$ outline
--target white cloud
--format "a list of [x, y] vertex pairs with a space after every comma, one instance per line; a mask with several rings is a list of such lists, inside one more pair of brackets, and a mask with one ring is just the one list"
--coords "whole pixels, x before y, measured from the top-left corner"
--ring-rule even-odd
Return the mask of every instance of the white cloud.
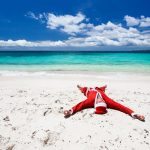
[[89, 23], [85, 23], [83, 22], [88, 22], [89, 20], [89, 19], [85, 17], [86, 16], [81, 13], [80, 12], [75, 15], [76, 16], [70, 15], [62, 15], [56, 16], [55, 14], [51, 13], [45, 13], [37, 15], [36, 15], [32, 12], [28, 12], [26, 16], [31, 18], [37, 20], [41, 21], [42, 23], [45, 22], [46, 22], [46, 27], [53, 30], [53, 29], [57, 29], [70, 35], [75, 35], [82, 32], [86, 32], [87, 29], [91, 27], [91, 24]]
[[[68, 34], [71, 35], [68, 39], [60, 41], [61, 40], [55, 41], [38, 41], [16, 40], [11, 40], [3, 41], [5, 40], [0, 40], [0, 47], [5, 46], [11, 46], [32, 47], [90, 47], [111, 46], [144, 46], [150, 46], [150, 30], [149, 30], [144, 27], [149, 27], [150, 21], [150, 17], [146, 17], [142, 16], [140, 18], [136, 18], [129, 16], [125, 16], [124, 19], [126, 20], [127, 24], [130, 27], [125, 27], [120, 23], [121, 24], [116, 24], [110, 21], [108, 21], [105, 25], [104, 23], [97, 25], [91, 24], [90, 22], [86, 22], [87, 19], [86, 16], [81, 13], [77, 13], [75, 16], [69, 15], [65, 15], [57, 16], [51, 13], [47, 14], [44, 13], [37, 16], [35, 14], [31, 13], [30, 12], [30, 17], [31, 17], [36, 20], [41, 20], [45, 19], [45, 22], [48, 28], [52, 30], [55, 29]], [[142, 31], [141, 28], [139, 31], [139, 27], [142, 27]]]
[[39, 20], [39, 17], [37, 16], [32, 12], [28, 12], [25, 16], [28, 17], [33, 18], [31, 19]]
[[85, 18], [85, 16], [83, 14], [79, 13], [75, 16], [70, 15], [58, 16], [57, 16], [53, 14], [49, 13], [48, 16], [48, 21], [47, 25], [48, 24], [50, 28], [56, 28], [60, 26], [64, 26], [64, 27], [68, 25], [76, 25], [82, 22]]
[[134, 26], [139, 25], [140, 21], [141, 20], [134, 18], [136, 17], [132, 17], [127, 15], [124, 17], [125, 22], [126, 20], [127, 26]]
[[140, 28], [141, 27], [150, 27], [150, 17], [146, 17], [146, 18], [143, 16], [141, 16]]
[[36, 20], [40, 21], [41, 23], [45, 23], [46, 19], [47, 19], [47, 15], [44, 13], [36, 15], [32, 12], [28, 12], [25, 16], [30, 18]]
[[74, 16], [70, 15], [63, 15], [57, 16], [51, 13], [48, 13], [47, 18], [47, 28], [54, 29], [58, 29], [58, 28], [62, 31], [67, 33], [68, 34], [75, 35], [73, 34], [82, 32], [83, 29], [85, 29], [86, 24], [82, 22], [87, 20], [83, 14], [79, 12], [79, 13]]
[[135, 26], [139, 25], [139, 27], [150, 27], [150, 17], [141, 16], [140, 18], [137, 18], [126, 15], [124, 18], [125, 22], [126, 20], [127, 26]]
[[79, 38], [73, 37], [75, 38], [70, 38], [69, 40], [65, 41], [65, 42], [67, 46], [83, 47], [96, 46], [94, 47], [103, 46], [130, 46], [128, 45], [137, 46], [150, 46], [150, 35], [148, 36], [140, 35], [140, 34], [135, 38], [134, 38], [131, 36], [124, 36], [116, 37], [112, 37], [112, 35], [108, 36], [107, 34], [107, 36], [103, 35], [101, 36], [97, 35], [93, 35], [85, 38]]
[[12, 39], [5, 41], [4, 40], [0, 40], [0, 46], [6, 46], [6, 47], [10, 46], [14, 46], [29, 47], [58, 47], [65, 46], [65, 43], [62, 41], [35, 41], [35, 42], [24, 40], [10, 40]]
[[[97, 29], [97, 33], [93, 32], [93, 34], [89, 35], [86, 37], [70, 37], [69, 39], [61, 41], [36, 41], [18, 40], [11, 40], [3, 41], [5, 40], [0, 40], [0, 47], [3, 46], [7, 47], [11, 46], [30, 47], [90, 47], [109, 46], [126, 46], [130, 45], [135, 46], [150, 46], [150, 33], [146, 34], [143, 34], [134, 28], [125, 29], [122, 27], [118, 25], [118, 27], [116, 27], [113, 29], [108, 28], [108, 30], [100, 31], [100, 33]], [[105, 25], [103, 24], [102, 26], [107, 26], [107, 24]]]

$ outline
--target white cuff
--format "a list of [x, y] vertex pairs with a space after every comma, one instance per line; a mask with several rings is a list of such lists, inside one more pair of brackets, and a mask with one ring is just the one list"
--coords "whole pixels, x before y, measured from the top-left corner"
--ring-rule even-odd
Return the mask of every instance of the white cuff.
[[136, 117], [133, 115], [137, 115], [138, 114], [134, 112], [130, 114], [132, 115], [131, 116], [134, 118]]
[[73, 114], [73, 109], [68, 110], [72, 113], [70, 114]]

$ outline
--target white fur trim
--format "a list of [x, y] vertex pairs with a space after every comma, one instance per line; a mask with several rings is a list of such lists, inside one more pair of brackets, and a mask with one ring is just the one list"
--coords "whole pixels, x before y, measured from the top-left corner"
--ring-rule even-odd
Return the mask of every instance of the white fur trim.
[[[98, 90], [95, 98], [95, 102], [94, 106], [95, 108], [100, 106], [107, 107], [107, 105], [103, 99], [100, 93], [99, 94]], [[97, 103], [96, 103], [99, 98], [101, 100]]]
[[106, 103], [102, 102], [100, 103], [95, 104], [95, 108], [100, 107], [100, 106], [107, 107]]
[[88, 92], [91, 91], [98, 91], [94, 88], [90, 88], [88, 86], [85, 94], [87, 97]]
[[86, 94], [86, 98], [87, 96], [87, 95], [90, 89], [87, 87]]
[[138, 114], [134, 112], [130, 114], [132, 115], [131, 116], [134, 118], [136, 117], [133, 115], [137, 115]]
[[68, 110], [72, 113], [70, 114], [73, 114], [73, 109]]

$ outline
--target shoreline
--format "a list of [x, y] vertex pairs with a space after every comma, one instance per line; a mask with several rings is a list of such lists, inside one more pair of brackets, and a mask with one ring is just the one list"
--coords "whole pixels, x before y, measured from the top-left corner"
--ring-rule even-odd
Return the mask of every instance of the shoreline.
[[23, 70], [19, 71], [21, 70], [0, 70], [0, 77], [7, 76], [11, 76], [9, 77], [14, 76], [50, 76], [48, 77], [56, 75], [59, 76], [80, 76], [91, 77], [89, 76], [102, 77], [106, 76], [108, 77], [113, 76], [111, 77], [116, 76], [127, 76], [125, 77], [132, 76], [143, 76], [147, 77], [145, 76], [150, 76], [150, 72], [138, 72], [122, 71], [104, 71], [100, 72], [99, 70], [99, 72], [95, 71], [89, 71], [85, 70], [85, 71], [65, 70], [67, 71], [63, 70], [49, 71], [43, 71]]

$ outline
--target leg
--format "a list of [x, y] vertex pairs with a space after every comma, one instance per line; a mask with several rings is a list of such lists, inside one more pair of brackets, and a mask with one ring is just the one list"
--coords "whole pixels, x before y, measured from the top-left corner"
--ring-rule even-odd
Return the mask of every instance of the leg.
[[141, 115], [134, 113], [134, 111], [127, 107], [122, 105], [123, 104], [121, 104], [117, 102], [116, 102], [108, 97], [107, 97], [106, 101], [108, 108], [114, 109], [120, 111], [129, 115], [134, 118], [144, 122], [145, 121], [145, 117], [142, 115]]
[[104, 99], [106, 103], [108, 108], [114, 109], [120, 111], [129, 115], [132, 117], [141, 121], [145, 121], [145, 117], [142, 115], [136, 114], [134, 111], [127, 107], [122, 105], [123, 104], [121, 104], [117, 102], [116, 102], [110, 98], [103, 92], [104, 93], [100, 93], [102, 94], [102, 98]]
[[108, 108], [117, 110], [127, 114], [131, 116], [131, 115], [134, 111], [127, 107], [117, 102], [116, 102], [113, 100], [109, 98], [108, 97], [106, 101], [107, 105]]

